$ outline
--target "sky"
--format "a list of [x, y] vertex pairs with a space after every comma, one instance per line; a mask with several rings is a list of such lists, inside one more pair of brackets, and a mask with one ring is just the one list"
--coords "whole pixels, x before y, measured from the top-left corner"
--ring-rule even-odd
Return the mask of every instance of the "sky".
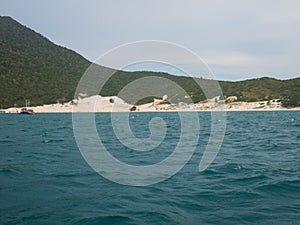
[[[300, 0], [294, 0], [251, 0], [187, 0], [183, 1], [171, 0], [128, 0], [124, 1], [118, 0], [105, 1], [101, 0], [53, 0], [49, 1], [31, 0], [0, 0], [0, 15], [10, 16], [28, 27], [45, 36], [55, 43], [74, 50], [93, 62], [99, 57], [117, 46], [132, 42], [146, 40], [160, 40], [175, 43], [185, 47], [199, 55], [208, 65], [217, 79], [226, 80], [241, 80], [258, 77], [267, 76], [283, 79], [288, 79], [300, 76], [300, 25]], [[163, 70], [173, 73], [172, 68], [159, 65], [143, 65], [134, 66], [130, 69]]]

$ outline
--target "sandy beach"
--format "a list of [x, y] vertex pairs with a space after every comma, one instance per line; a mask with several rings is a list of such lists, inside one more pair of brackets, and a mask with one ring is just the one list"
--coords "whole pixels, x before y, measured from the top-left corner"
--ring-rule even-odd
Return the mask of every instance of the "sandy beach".
[[[160, 101], [156, 101], [151, 103], [136, 106], [134, 111], [141, 112], [174, 111], [255, 111], [292, 110], [300, 110], [300, 107], [288, 108], [282, 107], [280, 102], [272, 101], [246, 102], [234, 102], [226, 103], [226, 105], [224, 101], [214, 102], [216, 101], [208, 101], [204, 103], [190, 104], [180, 103], [176, 105], [172, 104], [164, 104]], [[84, 112], [127, 112], [132, 111], [133, 105], [127, 103], [121, 99], [115, 96], [106, 97], [96, 96], [75, 100], [61, 104], [59, 103], [40, 106], [30, 107], [36, 113], [61, 113]], [[12, 107], [4, 110], [7, 113], [20, 113], [21, 108]]]

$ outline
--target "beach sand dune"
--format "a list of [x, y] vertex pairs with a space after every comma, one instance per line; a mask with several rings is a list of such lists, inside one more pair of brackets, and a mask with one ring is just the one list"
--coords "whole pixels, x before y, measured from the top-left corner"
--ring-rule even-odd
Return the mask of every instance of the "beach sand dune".
[[[123, 100], [115, 96], [103, 97], [98, 95], [79, 99], [70, 101], [71, 102], [45, 105], [41, 106], [31, 107], [36, 113], [54, 113], [87, 112], [126, 112], [133, 111], [144, 112], [167, 111], [253, 111], [276, 110], [300, 110], [300, 107], [288, 108], [283, 108], [279, 102], [266, 101], [252, 102], [232, 102], [225, 104], [225, 101], [215, 102], [208, 101], [204, 103], [190, 104], [180, 103], [176, 105], [170, 104], [160, 104], [160, 102], [147, 103], [147, 104], [136, 106], [127, 103]], [[5, 110], [6, 113], [20, 113], [21, 108], [12, 107]]]

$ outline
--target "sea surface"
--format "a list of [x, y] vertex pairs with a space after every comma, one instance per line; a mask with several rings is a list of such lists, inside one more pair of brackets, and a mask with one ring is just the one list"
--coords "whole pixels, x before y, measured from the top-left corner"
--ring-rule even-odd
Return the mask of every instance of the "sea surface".
[[[104, 178], [94, 171], [84, 159], [77, 146], [72, 127], [72, 114], [36, 114], [32, 116], [13, 114], [0, 114], [0, 224], [299, 224], [300, 218], [300, 111], [269, 111], [267, 112], [228, 112], [226, 132], [222, 146], [214, 162], [203, 172], [199, 172], [198, 166], [209, 137], [211, 114], [207, 112], [198, 113], [200, 124], [200, 133], [197, 147], [191, 159], [177, 174], [162, 182], [144, 187], [135, 187], [118, 184]], [[103, 135], [103, 142], [113, 156], [126, 163], [135, 165], [157, 163], [171, 154], [179, 139], [180, 133], [179, 117], [177, 113], [131, 113], [130, 118], [131, 127], [136, 137], [143, 138], [150, 136], [148, 124], [151, 118], [159, 116], [164, 119], [168, 129], [165, 139], [155, 150], [147, 152], [136, 152], [123, 145], [115, 136], [109, 113], [100, 113], [95, 115], [99, 135]]]

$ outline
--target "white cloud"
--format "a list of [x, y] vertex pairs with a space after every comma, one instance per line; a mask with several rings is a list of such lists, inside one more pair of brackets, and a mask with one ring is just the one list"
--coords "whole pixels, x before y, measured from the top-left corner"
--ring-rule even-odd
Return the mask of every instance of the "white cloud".
[[251, 63], [252, 63], [256, 60], [252, 56], [237, 52], [215, 52], [214, 54], [208, 53], [207, 55], [203, 54], [205, 55], [203, 59], [204, 59], [206, 63], [210, 64], [214, 64], [226, 66], [239, 66]]

